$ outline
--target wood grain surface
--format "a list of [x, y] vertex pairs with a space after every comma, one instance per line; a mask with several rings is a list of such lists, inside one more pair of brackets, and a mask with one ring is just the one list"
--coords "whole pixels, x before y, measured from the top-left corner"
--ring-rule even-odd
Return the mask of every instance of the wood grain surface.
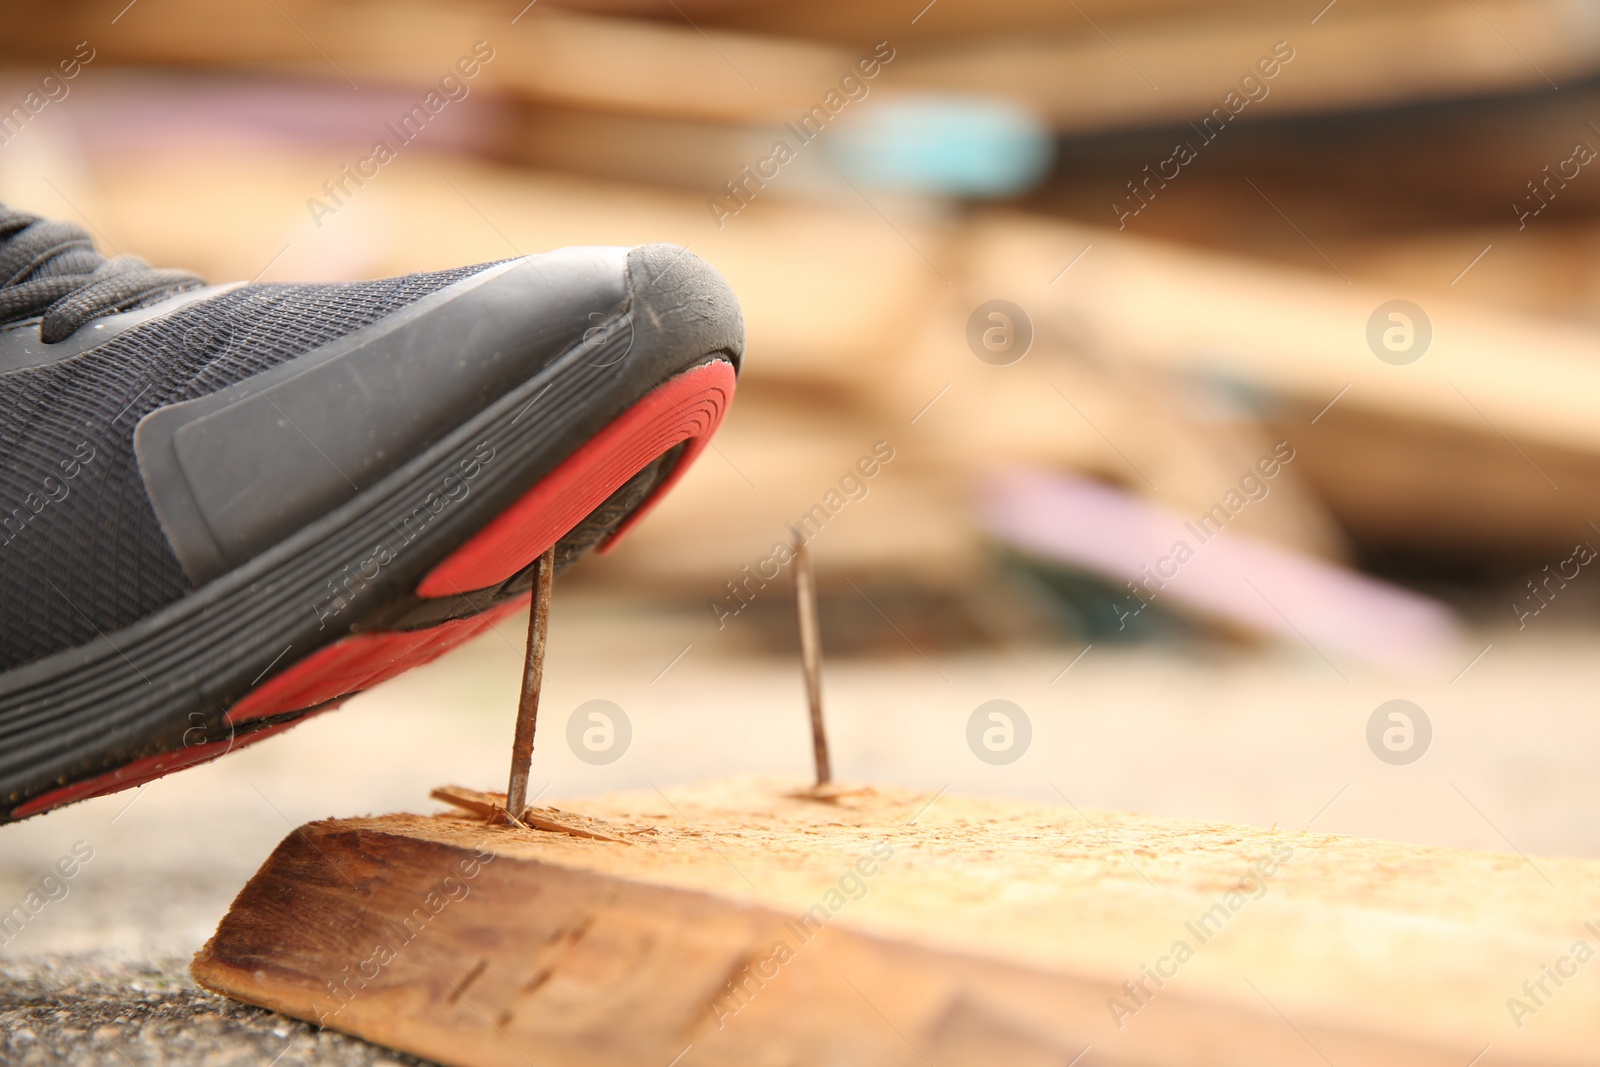
[[1600, 863], [1399, 845], [1323, 834], [1186, 822], [883, 788], [842, 791], [821, 801], [774, 782], [746, 781], [587, 799], [549, 818], [599, 820], [617, 842], [491, 825], [463, 815], [402, 815], [312, 823], [291, 834], [246, 887], [193, 967], [204, 987], [451, 1064], [1031, 1064], [1435, 1064], [1592, 1063], [1600, 994], [1588, 965], [1600, 937]]

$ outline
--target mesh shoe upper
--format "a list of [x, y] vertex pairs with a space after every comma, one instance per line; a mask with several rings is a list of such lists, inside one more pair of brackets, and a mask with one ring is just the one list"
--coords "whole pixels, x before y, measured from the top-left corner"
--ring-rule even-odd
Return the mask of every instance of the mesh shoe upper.
[[[0, 671], [14, 667], [122, 628], [191, 591], [191, 583], [168, 545], [145, 491], [133, 450], [133, 431], [140, 418], [159, 407], [213, 393], [358, 329], [483, 268], [471, 267], [362, 283], [246, 286], [185, 306], [165, 317], [139, 325], [76, 357], [0, 374]], [[124, 299], [120, 306], [137, 306], [148, 297]]]

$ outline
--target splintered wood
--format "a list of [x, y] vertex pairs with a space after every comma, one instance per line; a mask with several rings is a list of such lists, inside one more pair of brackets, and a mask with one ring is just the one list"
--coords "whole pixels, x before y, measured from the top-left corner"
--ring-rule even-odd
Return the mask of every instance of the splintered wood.
[[569, 810], [531, 809], [546, 829], [492, 824], [496, 795], [448, 790], [455, 813], [318, 821], [289, 836], [244, 889], [193, 967], [206, 988], [448, 1064], [479, 1065], [939, 1065], [1416, 1065], [1593, 1064], [1600, 1019], [1600, 862], [1456, 851], [1290, 831], [1158, 819], [882, 788], [809, 795], [790, 784], [747, 781], [572, 801]]

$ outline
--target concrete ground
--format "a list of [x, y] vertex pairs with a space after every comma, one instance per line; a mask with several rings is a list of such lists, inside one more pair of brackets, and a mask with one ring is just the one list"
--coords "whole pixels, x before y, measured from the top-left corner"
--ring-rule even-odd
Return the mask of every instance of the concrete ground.
[[126, 1065], [199, 1064], [209, 1067], [302, 1063], [360, 1067], [398, 1067], [423, 1063], [418, 1059], [204, 992], [188, 978], [186, 959], [143, 960], [96, 954], [24, 958], [0, 963], [0, 1060], [12, 1067], [52, 1067], [59, 1064], [105, 1063]]
[[[1066, 818], [1097, 808], [1271, 825], [1522, 854], [1535, 865], [1540, 854], [1600, 856], [1600, 778], [1593, 773], [1600, 731], [1593, 709], [1600, 687], [1600, 629], [1551, 628], [1472, 634], [1454, 659], [1402, 677], [1326, 660], [1310, 649], [1251, 650], [1220, 646], [1055, 648], [984, 656], [906, 655], [875, 663], [836, 658], [826, 665], [825, 692], [837, 776], [1061, 803]], [[94, 800], [0, 830], [0, 909], [21, 902], [63, 855], [91, 856], [17, 935], [0, 945], [0, 1063], [369, 1064], [416, 1061], [200, 992], [186, 979], [186, 962], [272, 847], [296, 825], [321, 817], [436, 808], [427, 791], [444, 783], [503, 788], [524, 633], [516, 620], [449, 656], [272, 741], [139, 790]], [[703, 621], [581, 595], [557, 602], [534, 781], [542, 800], [623, 788], [664, 789], [707, 776], [807, 772], [810, 752], [798, 664], [733, 656]], [[1412, 700], [1431, 720], [1433, 738], [1423, 758], [1404, 766], [1381, 760], [1367, 744], [1368, 719], [1390, 699]], [[982, 761], [968, 743], [968, 724], [977, 706], [1000, 698], [1024, 709], [1033, 736], [1021, 758], [1001, 766]], [[610, 700], [627, 715], [633, 736], [621, 758], [602, 766], [583, 761], [567, 740], [568, 717], [589, 700]]]

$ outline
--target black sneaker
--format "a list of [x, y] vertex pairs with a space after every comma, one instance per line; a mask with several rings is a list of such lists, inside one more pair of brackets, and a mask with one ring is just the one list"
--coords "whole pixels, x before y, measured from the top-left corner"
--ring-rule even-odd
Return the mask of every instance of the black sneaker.
[[0, 208], [0, 823], [140, 783], [278, 732], [459, 643], [528, 602], [534, 560], [555, 544], [559, 568], [592, 547], [609, 545], [688, 467], [730, 403], [744, 338], [735, 297], [712, 267], [675, 246], [573, 248], [487, 265], [365, 283], [207, 286], [192, 276], [98, 255], [82, 230]]

